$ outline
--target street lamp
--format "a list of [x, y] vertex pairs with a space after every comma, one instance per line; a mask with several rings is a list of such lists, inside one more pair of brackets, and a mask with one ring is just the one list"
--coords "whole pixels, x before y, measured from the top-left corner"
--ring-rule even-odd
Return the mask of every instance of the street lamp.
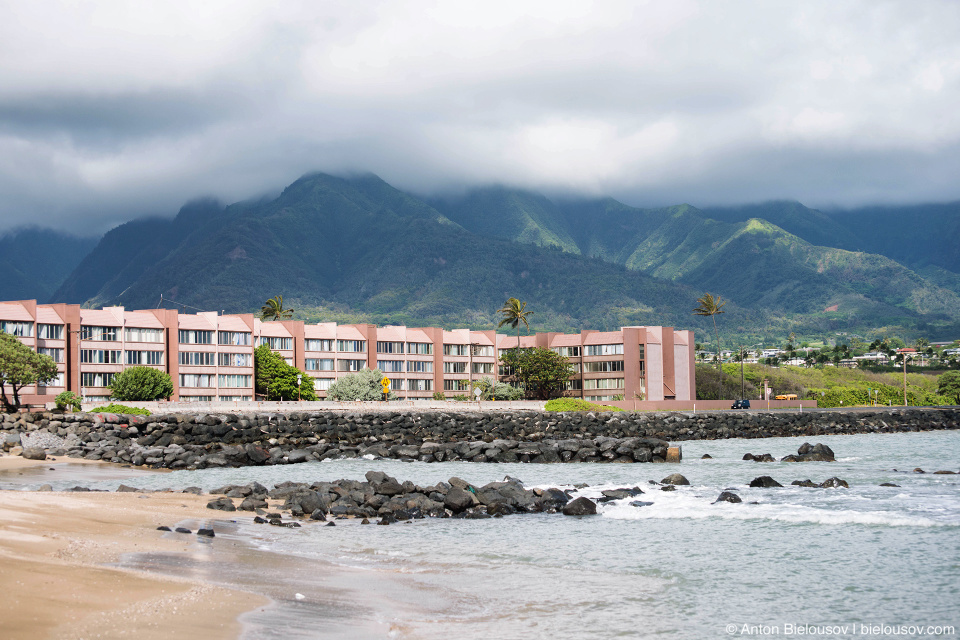
[[298, 401], [299, 403], [302, 399], [301, 394], [301, 388], [302, 374], [298, 374], [297, 376], [298, 390]]

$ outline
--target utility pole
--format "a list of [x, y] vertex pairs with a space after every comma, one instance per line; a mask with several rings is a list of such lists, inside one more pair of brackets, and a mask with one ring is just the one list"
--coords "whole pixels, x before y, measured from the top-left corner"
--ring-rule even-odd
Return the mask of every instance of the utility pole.
[[740, 346], [740, 352], [741, 384], [741, 388], [740, 399], [743, 400], [744, 398], [744, 357], [745, 359], [744, 348], [742, 344]]
[[904, 406], [908, 406], [907, 397], [907, 381], [906, 377], [907, 367], [907, 354], [902, 352], [903, 362], [903, 386], [904, 402]]

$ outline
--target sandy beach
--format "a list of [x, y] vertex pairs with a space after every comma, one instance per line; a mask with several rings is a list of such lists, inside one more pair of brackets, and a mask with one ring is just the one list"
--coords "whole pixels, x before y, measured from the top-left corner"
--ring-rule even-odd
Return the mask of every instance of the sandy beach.
[[[205, 508], [208, 497], [177, 493], [144, 493], [0, 491], [0, 583], [6, 596], [0, 599], [0, 622], [3, 638], [168, 638], [188, 633], [207, 638], [236, 638], [240, 632], [239, 614], [268, 603], [262, 596], [191, 581], [106, 566], [127, 553], [152, 552], [195, 554], [202, 546], [217, 542], [194, 535], [158, 532], [159, 525], [172, 526], [185, 519], [208, 520], [220, 515]], [[0, 471], [40, 465], [51, 465], [51, 461], [32, 461], [10, 455], [0, 457]]]

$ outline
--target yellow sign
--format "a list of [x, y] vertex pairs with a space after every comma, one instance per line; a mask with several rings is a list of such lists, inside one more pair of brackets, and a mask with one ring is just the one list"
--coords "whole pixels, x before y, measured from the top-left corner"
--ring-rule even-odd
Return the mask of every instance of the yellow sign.
[[391, 384], [391, 382], [389, 378], [384, 377], [381, 381], [381, 384], [385, 391], [389, 389]]

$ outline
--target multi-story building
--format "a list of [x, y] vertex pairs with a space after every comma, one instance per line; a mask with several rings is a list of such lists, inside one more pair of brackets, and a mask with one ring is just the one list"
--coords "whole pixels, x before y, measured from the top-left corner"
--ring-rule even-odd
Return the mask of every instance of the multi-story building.
[[[484, 331], [325, 323], [309, 324], [291, 320], [264, 322], [252, 314], [222, 315], [212, 311], [186, 315], [170, 309], [130, 311], [118, 306], [95, 310], [67, 304], [39, 304], [29, 301], [0, 302], [0, 330], [18, 337], [26, 345], [55, 359], [60, 373], [54, 381], [21, 390], [24, 403], [44, 404], [65, 390], [72, 390], [91, 402], [107, 401], [113, 376], [128, 366], [150, 366], [169, 373], [174, 384], [174, 399], [182, 401], [237, 401], [254, 399], [253, 351], [264, 343], [305, 374], [321, 399], [335, 380], [365, 368], [379, 368], [391, 381], [391, 389], [403, 399], [431, 399], [436, 391], [448, 396], [469, 393], [473, 382], [483, 378], [502, 379], [508, 374], [499, 367], [499, 354], [518, 347], [518, 337]], [[569, 358], [575, 372], [567, 384], [566, 395], [604, 402], [620, 398], [654, 401], [696, 399], [693, 331], [676, 331], [670, 327], [638, 327], [606, 332], [585, 330], [578, 334], [544, 333], [519, 338], [519, 347], [546, 347]]]

